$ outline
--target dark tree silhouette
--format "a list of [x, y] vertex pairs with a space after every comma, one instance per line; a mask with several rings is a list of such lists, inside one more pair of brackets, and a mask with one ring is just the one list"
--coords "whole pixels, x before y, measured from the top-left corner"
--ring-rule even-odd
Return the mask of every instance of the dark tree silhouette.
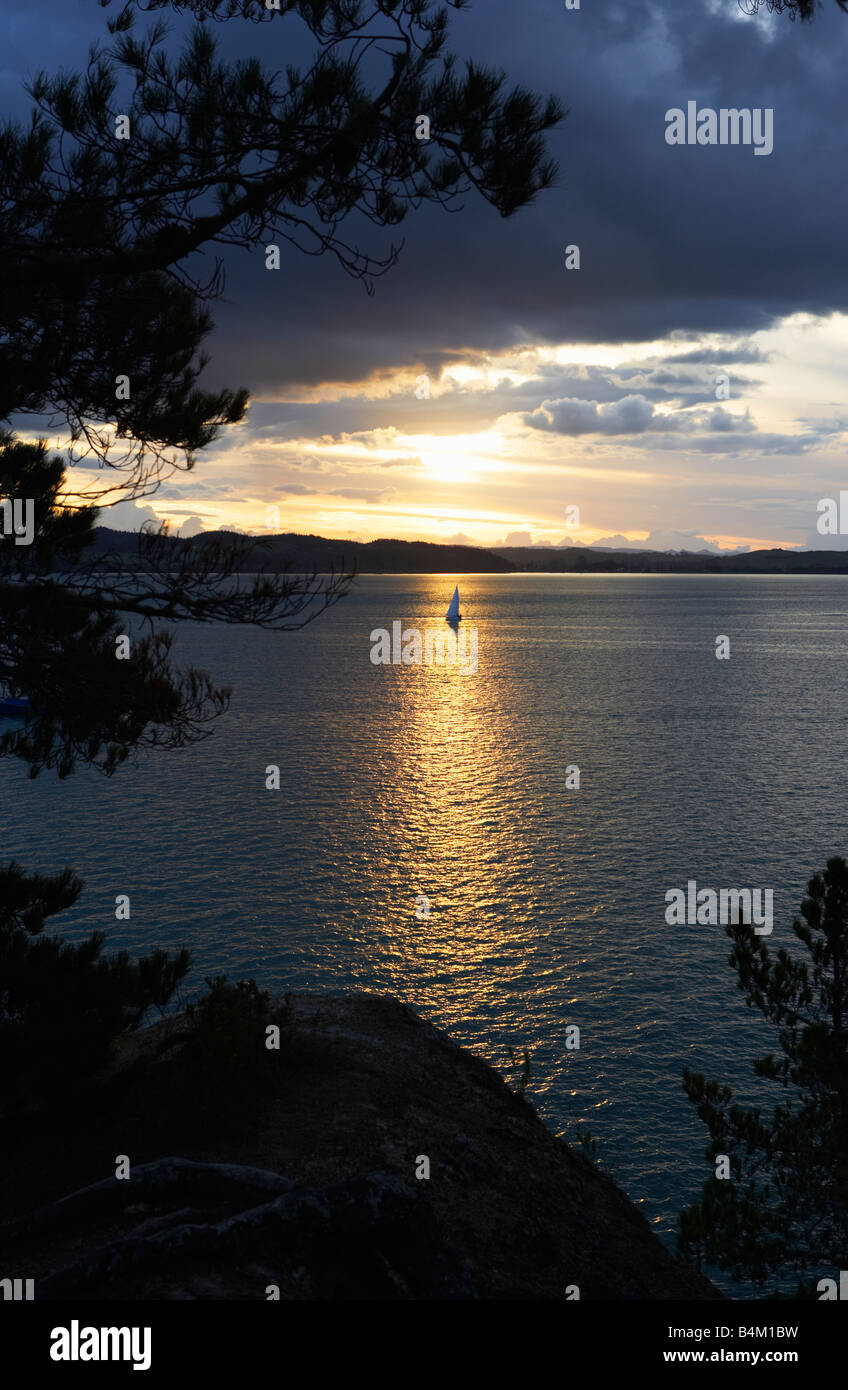
[[734, 1103], [732, 1089], [685, 1070], [684, 1088], [710, 1132], [709, 1159], [725, 1153], [730, 1161], [731, 1178], [711, 1177], [704, 1185], [702, 1200], [680, 1215], [680, 1253], [762, 1283], [773, 1274], [797, 1273], [808, 1278], [824, 1265], [845, 1269], [848, 1258], [848, 866], [843, 858], [831, 858], [823, 875], [813, 877], [792, 928], [809, 959], [781, 948], [774, 957], [752, 928], [738, 923], [727, 928], [734, 945], [729, 958], [749, 1005], [757, 1008], [775, 1031], [780, 1054], [770, 1053], [754, 1061], [756, 1075], [771, 1084], [770, 1095], [784, 1087], [785, 1099], [775, 1104], [770, 1119], [760, 1107], [746, 1108]]
[[74, 1094], [108, 1059], [113, 1041], [120, 1034], [138, 1027], [150, 1006], [164, 1007], [190, 966], [186, 950], [170, 957], [159, 949], [133, 963], [124, 951], [101, 960], [104, 935], [98, 932], [76, 946], [42, 934], [47, 919], [74, 906], [84, 886], [69, 869], [52, 876], [29, 875], [15, 862], [0, 870], [0, 1070], [3, 1080], [0, 1114], [5, 1118], [42, 1105], [72, 1104]]

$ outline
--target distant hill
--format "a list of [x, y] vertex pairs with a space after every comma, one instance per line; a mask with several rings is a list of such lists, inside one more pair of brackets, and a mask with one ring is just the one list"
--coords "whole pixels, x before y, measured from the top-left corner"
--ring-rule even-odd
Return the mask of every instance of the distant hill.
[[[556, 548], [534, 547], [477, 547], [380, 538], [369, 543], [290, 533], [272, 536], [250, 537], [234, 533], [240, 540], [253, 541], [240, 568], [247, 572], [259, 570], [337, 571], [354, 568], [361, 574], [388, 573], [436, 574], [532, 572], [639, 573], [729, 573], [848, 574], [848, 551], [799, 551], [776, 548], [731, 555], [578, 547]], [[138, 550], [138, 534], [98, 526], [89, 556], [112, 553], [130, 559]], [[199, 534], [194, 542], [199, 548], [235, 535], [231, 532], [218, 531]], [[192, 543], [174, 536], [168, 543], [180, 549]]]
[[[321, 571], [339, 571], [355, 567], [359, 573], [500, 573], [512, 571], [515, 567], [507, 558], [478, 547], [383, 539], [366, 543], [290, 533], [265, 537], [235, 537], [241, 540], [255, 540], [241, 567], [246, 573], [261, 569], [273, 571], [289, 568], [295, 571], [311, 570], [315, 566]], [[117, 531], [98, 526], [93, 546], [86, 556], [114, 554], [130, 559], [138, 550], [138, 533]], [[226, 540], [234, 536], [232, 532], [205, 532], [194, 539], [200, 549], [216, 540]], [[169, 543], [179, 549], [191, 543], [174, 536]]]
[[491, 554], [508, 560], [516, 570], [543, 572], [628, 573], [750, 573], [828, 574], [848, 573], [848, 551], [799, 551], [776, 548], [731, 555], [714, 554], [703, 551], [697, 553], [573, 547], [559, 549], [536, 547], [494, 547]]

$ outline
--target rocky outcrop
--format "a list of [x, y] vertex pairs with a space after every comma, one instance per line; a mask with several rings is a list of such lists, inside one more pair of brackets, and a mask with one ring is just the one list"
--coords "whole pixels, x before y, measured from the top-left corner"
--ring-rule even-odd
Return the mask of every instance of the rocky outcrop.
[[[280, 1059], [285, 1078], [278, 1094], [235, 1136], [181, 1142], [179, 1158], [144, 1152], [143, 1128], [133, 1143], [130, 1179], [100, 1178], [26, 1209], [0, 1233], [6, 1258], [36, 1277], [37, 1298], [190, 1298], [283, 1299], [566, 1299], [569, 1287], [586, 1299], [712, 1299], [723, 1295], [664, 1248], [628, 1198], [590, 1159], [549, 1132], [529, 1103], [510, 1089], [497, 1072], [393, 998], [359, 994], [345, 997], [303, 995], [292, 998], [292, 1040]], [[179, 1063], [181, 1016], [135, 1035], [119, 1063], [116, 1077], [138, 1075], [140, 1063], [159, 1054], [162, 1079]], [[100, 1173], [107, 1170], [115, 1152], [129, 1150], [119, 1125]], [[78, 1155], [77, 1170], [95, 1178], [91, 1152]]]

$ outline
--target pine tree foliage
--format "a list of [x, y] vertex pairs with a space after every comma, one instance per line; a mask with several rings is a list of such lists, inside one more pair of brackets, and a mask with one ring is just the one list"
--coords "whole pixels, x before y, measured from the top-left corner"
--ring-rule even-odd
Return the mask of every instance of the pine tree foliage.
[[730, 1161], [731, 1178], [711, 1177], [704, 1185], [702, 1199], [680, 1215], [680, 1253], [758, 1282], [794, 1274], [810, 1279], [821, 1266], [844, 1268], [848, 1265], [848, 864], [840, 857], [830, 858], [824, 872], [812, 878], [792, 930], [804, 951], [771, 950], [743, 923], [727, 927], [734, 946], [729, 959], [749, 1006], [758, 1010], [769, 1025], [777, 1047], [754, 1061], [754, 1070], [775, 1102], [768, 1114], [762, 1106], [748, 1107], [736, 1103], [731, 1088], [686, 1069], [684, 1088], [710, 1133], [709, 1160], [726, 1153]]

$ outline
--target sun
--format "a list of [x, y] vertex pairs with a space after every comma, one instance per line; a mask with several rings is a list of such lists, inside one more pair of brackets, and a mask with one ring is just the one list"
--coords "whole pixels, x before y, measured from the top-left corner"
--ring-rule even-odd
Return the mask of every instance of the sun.
[[429, 450], [421, 457], [431, 478], [439, 481], [460, 483], [468, 481], [474, 472], [473, 462], [466, 456], [454, 449], [447, 450]]

